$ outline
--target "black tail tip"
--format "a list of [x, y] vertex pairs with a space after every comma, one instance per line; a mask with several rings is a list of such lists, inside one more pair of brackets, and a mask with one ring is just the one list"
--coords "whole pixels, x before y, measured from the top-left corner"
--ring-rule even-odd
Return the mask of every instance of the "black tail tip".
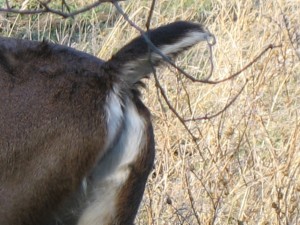
[[153, 67], [159, 65], [163, 60], [162, 55], [173, 58], [185, 50], [202, 41], [209, 41], [212, 37], [214, 41], [214, 36], [209, 31], [205, 30], [201, 24], [184, 21], [178, 21], [150, 30], [145, 33], [147, 37], [155, 47], [152, 49], [146, 39], [142, 36], [137, 37], [119, 51], [107, 62], [111, 67], [115, 67], [121, 77], [130, 83], [135, 83], [144, 77], [152, 71]]
[[156, 29], [152, 30], [147, 33], [150, 39], [154, 45], [160, 49], [163, 54], [168, 55], [179, 53], [184, 50], [202, 41], [209, 41], [212, 37], [214, 40], [214, 37], [209, 31], [205, 30], [201, 24], [197, 23], [190, 22], [184, 21], [178, 21], [160, 27]]

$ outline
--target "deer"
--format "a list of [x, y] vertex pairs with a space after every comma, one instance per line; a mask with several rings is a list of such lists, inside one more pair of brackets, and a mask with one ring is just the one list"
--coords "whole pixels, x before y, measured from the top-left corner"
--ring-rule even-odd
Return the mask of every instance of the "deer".
[[148, 31], [134, 39], [122, 48], [107, 61], [69, 47], [45, 41], [34, 41], [2, 37], [0, 39], [0, 225], [133, 225], [142, 199], [146, 183], [154, 164], [155, 144], [150, 112], [141, 99], [142, 80], [150, 76], [154, 68], [164, 63], [164, 57], [149, 47], [145, 37], [149, 38], [155, 47], [165, 56], [172, 59], [185, 50], [210, 37], [210, 33], [200, 24], [186, 21], [177, 21]]

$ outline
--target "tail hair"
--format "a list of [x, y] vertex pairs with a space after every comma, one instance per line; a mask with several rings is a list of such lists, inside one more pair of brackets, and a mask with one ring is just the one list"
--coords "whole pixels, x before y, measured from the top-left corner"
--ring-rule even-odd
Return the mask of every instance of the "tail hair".
[[[152, 67], [157, 66], [163, 61], [163, 57], [157, 52], [153, 51], [143, 36], [139, 36], [133, 40], [121, 49], [107, 62], [107, 66], [112, 67], [123, 80], [130, 84], [135, 84], [152, 72]], [[204, 29], [200, 24], [182, 21], [178, 21], [149, 31], [145, 33], [154, 46], [164, 55], [169, 58], [172, 58], [201, 41], [205, 41], [211, 38], [211, 34]]]

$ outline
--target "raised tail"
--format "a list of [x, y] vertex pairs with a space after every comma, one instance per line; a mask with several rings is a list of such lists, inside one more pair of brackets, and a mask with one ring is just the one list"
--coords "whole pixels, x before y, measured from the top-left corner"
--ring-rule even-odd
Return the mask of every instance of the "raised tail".
[[[140, 36], [133, 40], [117, 52], [106, 64], [110, 70], [115, 71], [125, 81], [129, 84], [134, 84], [152, 72], [152, 67], [159, 65], [163, 61], [163, 57], [156, 51], [150, 48], [144, 37]], [[201, 41], [205, 41], [211, 38], [211, 34], [205, 30], [200, 24], [182, 21], [178, 21], [149, 31], [145, 33], [149, 39], [160, 52], [167, 57], [172, 58]]]

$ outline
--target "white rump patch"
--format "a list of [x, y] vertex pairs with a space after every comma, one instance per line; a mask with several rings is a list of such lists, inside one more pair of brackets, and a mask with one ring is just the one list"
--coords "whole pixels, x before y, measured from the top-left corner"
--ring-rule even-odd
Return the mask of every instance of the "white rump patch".
[[105, 109], [106, 109], [107, 127], [107, 142], [106, 147], [110, 147], [109, 146], [113, 141], [120, 127], [123, 117], [122, 106], [122, 102], [119, 96], [119, 90], [118, 86], [114, 86], [112, 91], [109, 94], [106, 100], [106, 104]]
[[125, 104], [124, 114], [120, 113], [120, 101], [113, 93], [109, 98], [111, 102], [108, 102], [108, 108], [110, 111], [110, 116], [108, 122], [111, 126], [108, 127], [109, 136], [117, 133], [113, 129], [124, 123], [122, 128], [120, 137], [116, 141], [112, 136], [113, 145], [109, 147], [105, 156], [98, 164], [92, 173], [92, 193], [89, 206], [84, 210], [79, 220], [78, 225], [105, 225], [111, 223], [116, 214], [116, 205], [119, 192], [122, 187], [127, 180], [130, 173], [130, 166], [136, 159], [145, 142], [145, 123], [143, 119], [139, 114], [134, 103], [128, 99]]

